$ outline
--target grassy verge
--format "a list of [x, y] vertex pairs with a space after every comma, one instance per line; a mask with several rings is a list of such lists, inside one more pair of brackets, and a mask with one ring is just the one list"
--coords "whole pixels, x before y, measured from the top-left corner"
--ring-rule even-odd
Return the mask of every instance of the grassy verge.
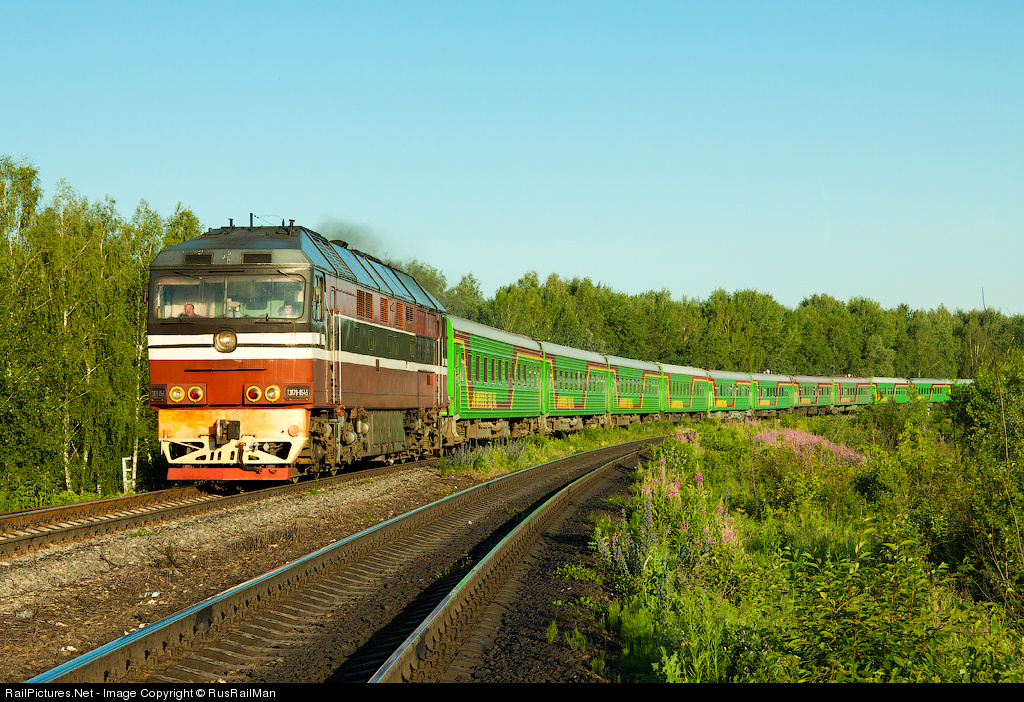
[[942, 562], [942, 555], [959, 551], [950, 543], [963, 528], [965, 492], [971, 476], [957, 475], [955, 456], [928, 427], [910, 417], [890, 449], [871, 443], [872, 422], [823, 424], [795, 416], [772, 422], [701, 423], [696, 434], [679, 434], [655, 449], [655, 458], [636, 472], [633, 498], [617, 519], [597, 525], [593, 545], [600, 557], [609, 597], [605, 618], [621, 644], [618, 660], [606, 662], [620, 679], [682, 682], [903, 681], [1017, 681], [1022, 677], [1024, 647], [1010, 607], [971, 589], [973, 560], [967, 556], [953, 567]]
[[492, 477], [590, 450], [620, 443], [669, 434], [675, 429], [673, 424], [666, 422], [651, 424], [636, 424], [626, 428], [598, 429], [588, 429], [556, 437], [537, 435], [515, 440], [500, 440], [477, 446], [462, 445], [441, 459], [440, 466], [442, 476], [458, 473], [468, 474], [478, 478]]

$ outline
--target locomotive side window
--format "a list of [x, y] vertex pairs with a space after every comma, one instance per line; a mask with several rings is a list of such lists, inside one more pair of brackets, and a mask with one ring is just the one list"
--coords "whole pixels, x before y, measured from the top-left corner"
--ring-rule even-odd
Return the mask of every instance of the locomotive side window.
[[[316, 321], [323, 321], [323, 310], [325, 298], [325, 276], [316, 274], [312, 300], [313, 316]], [[291, 318], [298, 317], [301, 313], [301, 305], [290, 299], [285, 299], [280, 308], [278, 308], [277, 316]]]

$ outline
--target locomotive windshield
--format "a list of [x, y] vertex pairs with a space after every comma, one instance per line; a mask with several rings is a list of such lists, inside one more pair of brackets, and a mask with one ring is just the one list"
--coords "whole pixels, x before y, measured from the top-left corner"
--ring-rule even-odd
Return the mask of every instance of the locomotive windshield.
[[232, 274], [179, 273], [162, 275], [157, 280], [152, 300], [152, 314], [158, 320], [184, 317], [207, 318], [229, 318], [262, 317], [293, 319], [302, 316], [305, 294], [305, 279], [299, 274]]

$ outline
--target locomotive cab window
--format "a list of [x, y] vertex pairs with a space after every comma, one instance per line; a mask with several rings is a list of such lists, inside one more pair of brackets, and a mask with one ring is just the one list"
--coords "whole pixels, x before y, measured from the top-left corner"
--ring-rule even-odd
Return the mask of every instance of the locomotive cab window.
[[151, 299], [151, 313], [155, 319], [194, 318], [236, 318], [257, 317], [294, 319], [303, 316], [306, 297], [306, 280], [300, 273], [274, 274], [209, 274], [201, 271], [196, 273], [163, 275], [157, 279]]

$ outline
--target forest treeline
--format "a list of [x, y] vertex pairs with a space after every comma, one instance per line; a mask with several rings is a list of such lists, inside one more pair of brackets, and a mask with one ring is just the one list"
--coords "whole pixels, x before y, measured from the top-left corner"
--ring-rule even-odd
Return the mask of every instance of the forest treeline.
[[[160, 479], [155, 414], [149, 409], [145, 290], [150, 262], [159, 249], [196, 236], [205, 231], [192, 211], [181, 206], [165, 217], [141, 201], [129, 220], [119, 215], [113, 199], [90, 202], [64, 183], [45, 201], [36, 167], [28, 161], [0, 155], [0, 437], [0, 510], [29, 507], [59, 499], [58, 493], [107, 494], [120, 489], [123, 461], [145, 487]], [[532, 272], [485, 299], [471, 273], [450, 288], [444, 275], [430, 264], [412, 261], [400, 265], [434, 293], [452, 313], [493, 326], [574, 347], [628, 357], [729, 370], [928, 377], [971, 377], [1019, 339], [1024, 318], [991, 313], [883, 309], [875, 302], [860, 298], [844, 303], [822, 294], [808, 299], [791, 311], [763, 293], [715, 291], [707, 300], [674, 300], [667, 290], [628, 296], [586, 279], [565, 281], [552, 274], [543, 285]]]
[[113, 198], [91, 203], [63, 182], [49, 201], [44, 201], [37, 171], [31, 163], [0, 156], [0, 271], [0, 437], [0, 511], [47, 504], [62, 492], [109, 494], [121, 488], [122, 458], [129, 471], [144, 473], [157, 444], [155, 414], [148, 408], [148, 371], [145, 292], [149, 263], [160, 249], [203, 233], [196, 215], [181, 206], [169, 217], [162, 217], [142, 201], [128, 221], [118, 214]]

